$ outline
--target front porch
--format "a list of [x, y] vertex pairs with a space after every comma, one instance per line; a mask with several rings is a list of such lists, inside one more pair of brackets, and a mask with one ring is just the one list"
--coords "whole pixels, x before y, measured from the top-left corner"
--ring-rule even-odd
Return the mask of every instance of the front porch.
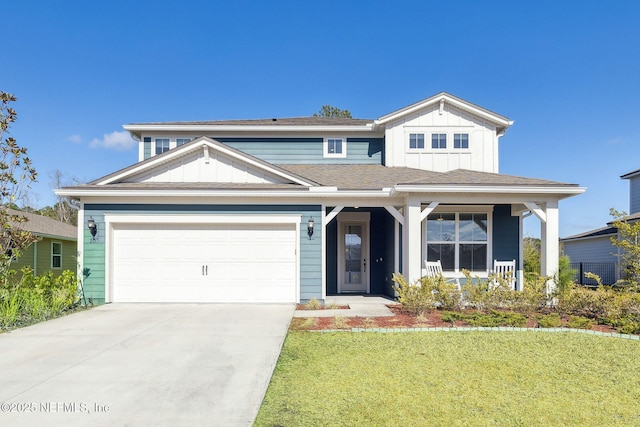
[[423, 275], [424, 260], [441, 261], [445, 277], [461, 277], [463, 269], [471, 271], [472, 275], [487, 278], [495, 260], [516, 260], [517, 289], [522, 289], [523, 265], [523, 218], [533, 214], [540, 220], [542, 239], [542, 264], [540, 275], [552, 278], [558, 267], [558, 212], [557, 201], [525, 202], [521, 199], [507, 203], [504, 197], [491, 203], [453, 203], [443, 197], [444, 202], [426, 201], [414, 196], [401, 206], [326, 206], [324, 219], [326, 242], [325, 252], [326, 278], [325, 299], [335, 295], [376, 294], [394, 297], [392, 275], [398, 271], [413, 282]]

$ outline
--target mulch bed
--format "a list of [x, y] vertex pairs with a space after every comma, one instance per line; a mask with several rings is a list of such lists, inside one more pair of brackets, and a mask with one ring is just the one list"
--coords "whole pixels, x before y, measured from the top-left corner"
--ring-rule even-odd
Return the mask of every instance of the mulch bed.
[[[449, 322], [442, 321], [442, 312], [437, 310], [432, 311], [421, 317], [417, 317], [402, 310], [401, 305], [387, 305], [395, 315], [386, 317], [341, 317], [293, 318], [290, 328], [294, 330], [318, 330], [362, 328], [403, 328], [454, 327], [467, 327], [471, 326], [463, 321]], [[591, 330], [603, 332], [616, 333], [615, 329], [606, 325], [592, 325]], [[529, 317], [525, 326], [528, 328], [536, 328], [540, 327], [535, 318]], [[565, 328], [568, 319], [562, 319]]]
[[329, 306], [326, 306], [322, 305], [317, 308], [309, 308], [307, 304], [297, 304], [296, 306], [296, 310], [311, 311], [323, 310], [338, 309], [346, 309], [344, 310], [351, 308], [347, 305]]

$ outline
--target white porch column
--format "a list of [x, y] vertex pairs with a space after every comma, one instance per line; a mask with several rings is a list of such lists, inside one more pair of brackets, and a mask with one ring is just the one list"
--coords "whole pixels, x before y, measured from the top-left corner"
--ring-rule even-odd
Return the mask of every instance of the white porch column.
[[411, 281], [418, 280], [421, 276], [422, 255], [421, 234], [421, 204], [419, 199], [408, 198], [405, 208], [405, 223], [403, 227], [403, 274]]
[[[544, 277], [554, 277], [558, 271], [559, 253], [559, 218], [558, 201], [547, 201], [545, 209], [546, 221], [541, 222], [541, 275]], [[547, 291], [552, 293], [555, 289], [555, 282], [551, 279], [547, 285]]]

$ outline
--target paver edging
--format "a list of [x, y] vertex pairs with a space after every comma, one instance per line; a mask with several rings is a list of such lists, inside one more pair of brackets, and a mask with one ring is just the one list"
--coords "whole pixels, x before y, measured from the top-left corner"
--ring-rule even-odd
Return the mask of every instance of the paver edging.
[[451, 327], [447, 328], [443, 327], [417, 327], [395, 328], [360, 328], [342, 329], [310, 330], [307, 332], [326, 333], [342, 332], [359, 333], [400, 333], [423, 332], [470, 332], [475, 331], [498, 332], [536, 332], [559, 333], [577, 333], [631, 340], [640, 341], [640, 335], [636, 335], [589, 330], [585, 329], [565, 328], [533, 328], [511, 327]]

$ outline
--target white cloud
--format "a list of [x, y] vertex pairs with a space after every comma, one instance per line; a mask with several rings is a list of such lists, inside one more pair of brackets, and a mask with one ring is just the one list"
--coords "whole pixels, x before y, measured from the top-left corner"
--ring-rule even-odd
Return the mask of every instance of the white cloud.
[[120, 151], [128, 150], [136, 146], [137, 142], [133, 139], [127, 131], [115, 131], [109, 134], [104, 134], [102, 139], [95, 138], [90, 142], [90, 146], [94, 148], [103, 147], [101, 148], [112, 149]]
[[82, 139], [80, 135], [76, 134], [69, 136], [68, 139], [69, 141], [74, 143], [76, 144], [80, 144], [82, 143]]

